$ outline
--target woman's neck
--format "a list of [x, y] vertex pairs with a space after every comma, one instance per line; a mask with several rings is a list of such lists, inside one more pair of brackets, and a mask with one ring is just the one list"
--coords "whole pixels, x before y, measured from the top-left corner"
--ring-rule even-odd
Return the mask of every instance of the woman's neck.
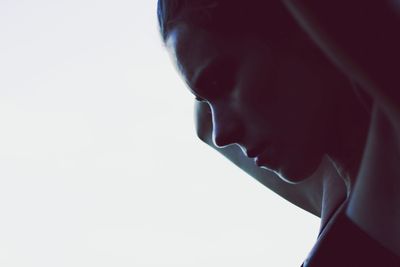
[[321, 216], [320, 231], [321, 232], [329, 221], [332, 216], [335, 212], [348, 197], [348, 193], [345, 181], [339, 174], [335, 165], [333, 161], [326, 155], [321, 162], [320, 166], [311, 179], [319, 183], [320, 192], [318, 198]]
[[321, 218], [320, 231], [322, 231], [326, 225], [330, 220], [335, 213], [343, 203], [344, 203], [348, 196], [345, 185], [344, 181], [340, 176], [336, 174], [337, 175], [328, 174], [324, 180], [323, 189], [322, 210], [321, 214]]

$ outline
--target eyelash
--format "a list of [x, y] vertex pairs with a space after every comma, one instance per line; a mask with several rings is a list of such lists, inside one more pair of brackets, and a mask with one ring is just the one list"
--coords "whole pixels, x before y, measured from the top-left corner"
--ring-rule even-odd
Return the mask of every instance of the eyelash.
[[[235, 81], [236, 65], [233, 58], [228, 58], [224, 57], [216, 60], [212, 65], [205, 69], [203, 73], [200, 77], [196, 85], [196, 89], [200, 92], [208, 97], [218, 98], [230, 90], [231, 90], [234, 85]], [[196, 98], [204, 100], [196, 95]]]

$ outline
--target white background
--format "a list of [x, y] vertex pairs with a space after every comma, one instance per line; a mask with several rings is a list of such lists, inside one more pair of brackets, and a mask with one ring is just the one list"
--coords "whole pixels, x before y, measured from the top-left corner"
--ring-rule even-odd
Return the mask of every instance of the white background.
[[195, 137], [192, 119], [193, 99], [174, 69], [158, 35], [155, 0], [77, 0], [61, 1], [39, 0], [32, 1], [14, 0], [0, 0], [0, 266], [42, 267], [81, 266], [169, 266], [173, 267], [270, 266], [299, 266], [311, 248], [318, 230], [317, 218], [291, 205], [245, 174]]

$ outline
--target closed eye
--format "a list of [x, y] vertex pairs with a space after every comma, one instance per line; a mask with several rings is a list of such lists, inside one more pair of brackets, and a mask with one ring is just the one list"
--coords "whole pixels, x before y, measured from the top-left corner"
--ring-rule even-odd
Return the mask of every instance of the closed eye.
[[233, 57], [228, 56], [220, 56], [209, 63], [199, 74], [193, 84], [193, 88], [196, 92], [196, 95], [200, 95], [199, 99], [209, 99], [207, 100], [218, 98], [226, 94], [232, 90], [234, 86], [235, 82], [236, 75], [237, 65]]

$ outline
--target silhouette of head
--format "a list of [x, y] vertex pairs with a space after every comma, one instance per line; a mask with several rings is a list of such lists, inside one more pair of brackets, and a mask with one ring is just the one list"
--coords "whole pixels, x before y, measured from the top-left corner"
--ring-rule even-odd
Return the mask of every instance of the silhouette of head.
[[258, 166], [274, 171], [286, 181], [296, 183], [310, 177], [319, 165], [323, 156], [328, 155], [345, 166], [353, 164], [362, 146], [360, 141], [349, 142], [349, 138], [361, 133], [345, 135], [354, 131], [360, 131], [354, 126], [365, 120], [358, 118], [360, 106], [352, 89], [352, 85], [349, 79], [335, 68], [294, 21], [279, 1], [251, 1], [246, 3], [235, 1], [177, 1], [159, 0], [158, 15], [162, 36], [181, 74], [198, 101], [205, 101], [211, 109], [213, 129], [212, 135], [215, 144], [220, 147], [234, 144], [239, 146], [247, 157], [253, 158]]

